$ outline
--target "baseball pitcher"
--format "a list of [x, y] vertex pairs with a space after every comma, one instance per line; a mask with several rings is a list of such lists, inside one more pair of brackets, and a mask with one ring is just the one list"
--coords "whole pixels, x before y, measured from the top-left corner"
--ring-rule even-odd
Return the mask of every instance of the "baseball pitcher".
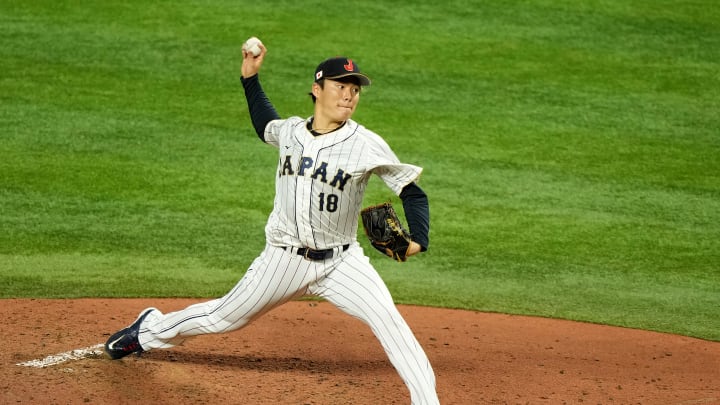
[[409, 231], [402, 229], [396, 216], [386, 208], [370, 213], [362, 212], [367, 235], [378, 250], [400, 261], [426, 250], [429, 242], [429, 208], [427, 196], [416, 183], [422, 168], [402, 163], [382, 138], [351, 119], [360, 99], [362, 88], [372, 83], [352, 58], [340, 57], [325, 60], [315, 69], [310, 93], [314, 106], [313, 116], [281, 118], [262, 89], [258, 74], [267, 54], [267, 48], [257, 41], [253, 51], [243, 48], [242, 81], [252, 123], [259, 139], [274, 148], [277, 154], [274, 207], [265, 226], [266, 246], [234, 288], [221, 298], [192, 305], [180, 311], [164, 314], [156, 308], [148, 308], [129, 326], [112, 335], [104, 347], [110, 358], [118, 359], [132, 353], [172, 347], [195, 335], [227, 332], [239, 329], [278, 305], [305, 295], [322, 297], [346, 313], [361, 320], [369, 326], [409, 390], [412, 404], [439, 404], [434, 373], [426, 354], [396, 307], [386, 285], [371, 264], [357, 240], [358, 224], [364, 192], [371, 176], [375, 174], [402, 200]]

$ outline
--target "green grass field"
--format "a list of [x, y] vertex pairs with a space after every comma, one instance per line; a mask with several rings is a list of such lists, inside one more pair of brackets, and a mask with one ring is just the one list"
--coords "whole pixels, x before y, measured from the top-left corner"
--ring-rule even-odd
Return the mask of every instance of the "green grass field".
[[[0, 297], [208, 297], [222, 295], [232, 287], [264, 245], [263, 225], [272, 207], [275, 151], [256, 139], [239, 82], [240, 46], [248, 36], [258, 35], [270, 49], [261, 75], [265, 89], [282, 116], [312, 114], [308, 93], [315, 65], [326, 57], [344, 54], [353, 57], [375, 82], [364, 93], [355, 119], [385, 137], [402, 160], [425, 167], [420, 184], [430, 196], [432, 217], [430, 251], [401, 265], [368, 251], [398, 302], [570, 319], [668, 332], [720, 341], [720, 9], [711, 0], [475, 1], [361, 1], [327, 7], [322, 1], [36, 2], [0, 1]], [[371, 181], [364, 205], [397, 199], [377, 178]]]

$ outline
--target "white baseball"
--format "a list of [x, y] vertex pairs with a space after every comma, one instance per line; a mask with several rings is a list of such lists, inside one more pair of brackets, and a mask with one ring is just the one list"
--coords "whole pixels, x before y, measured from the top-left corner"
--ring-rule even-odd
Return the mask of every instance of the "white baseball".
[[243, 50], [244, 50], [251, 53], [255, 56], [258, 56], [261, 52], [259, 45], [263, 43], [256, 37], [251, 37], [245, 42], [243, 46]]

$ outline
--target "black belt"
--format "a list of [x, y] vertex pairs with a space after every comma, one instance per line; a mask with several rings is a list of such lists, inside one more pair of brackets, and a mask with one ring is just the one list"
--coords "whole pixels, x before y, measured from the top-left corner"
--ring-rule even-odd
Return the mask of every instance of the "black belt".
[[[306, 259], [316, 261], [328, 259], [334, 257], [335, 248], [320, 250], [316, 250], [309, 248], [290, 248], [295, 250], [298, 255], [302, 256]], [[342, 246], [342, 251], [346, 251], [350, 245], [346, 244]], [[283, 249], [287, 250], [287, 247], [283, 247]]]

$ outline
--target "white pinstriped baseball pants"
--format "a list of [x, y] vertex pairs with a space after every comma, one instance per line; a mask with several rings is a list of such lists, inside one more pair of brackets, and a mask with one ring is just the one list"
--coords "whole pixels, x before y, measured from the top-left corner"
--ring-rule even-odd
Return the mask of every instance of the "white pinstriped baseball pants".
[[398, 311], [384, 282], [370, 263], [359, 244], [355, 243], [347, 250], [335, 258], [322, 261], [309, 261], [291, 251], [268, 245], [252, 264], [244, 276], [231, 291], [222, 298], [190, 306], [180, 311], [164, 314], [159, 311], [151, 312], [140, 327], [139, 340], [144, 350], [171, 347], [181, 343], [185, 338], [203, 334], [228, 332], [242, 328], [261, 315], [290, 300], [305, 295], [314, 295], [324, 298], [345, 312], [368, 324], [409, 390], [413, 405], [439, 404], [436, 390], [435, 375], [426, 355], [407, 324]]

